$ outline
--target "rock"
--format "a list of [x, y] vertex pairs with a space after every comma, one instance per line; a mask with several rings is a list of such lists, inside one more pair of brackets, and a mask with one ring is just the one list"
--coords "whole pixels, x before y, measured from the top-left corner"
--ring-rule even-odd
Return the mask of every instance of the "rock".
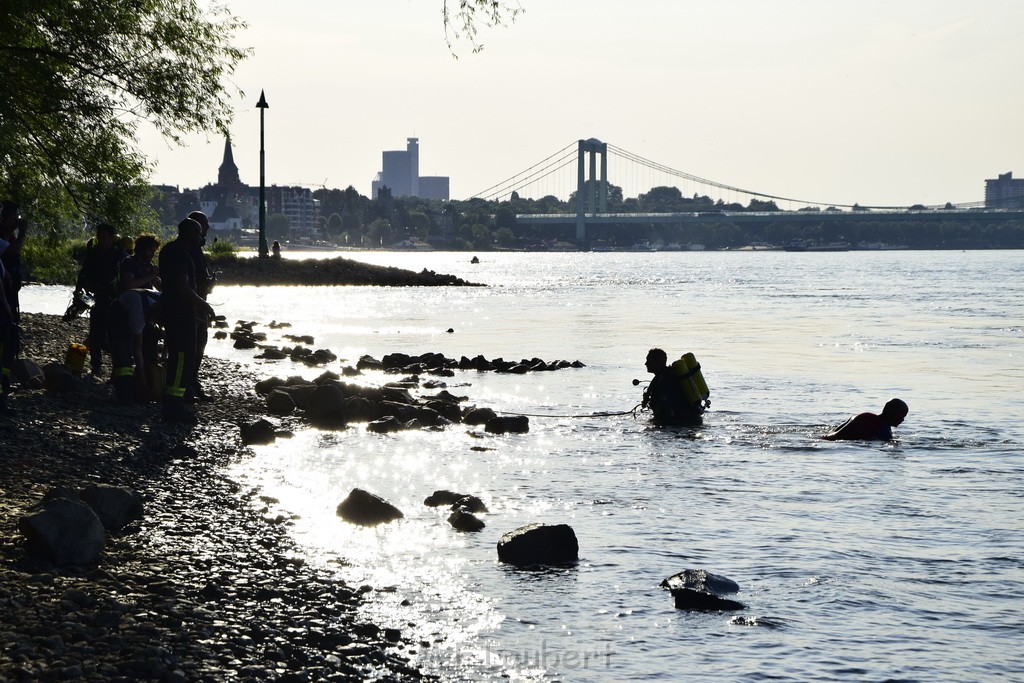
[[387, 523], [404, 517], [402, 512], [379, 496], [358, 488], [354, 488], [345, 500], [338, 505], [336, 512], [338, 516], [351, 523], [363, 526], [376, 526], [382, 523]]
[[131, 522], [143, 518], [143, 508], [142, 501], [136, 493], [127, 489], [101, 484], [87, 486], [80, 493], [81, 500], [93, 510], [99, 518], [104, 528], [109, 532], [115, 532], [121, 529]]
[[561, 565], [578, 561], [578, 541], [572, 528], [566, 524], [550, 525], [536, 523], [521, 527], [503, 535], [497, 545], [497, 549], [499, 561], [516, 565]]
[[463, 508], [472, 513], [487, 513], [489, 510], [480, 498], [476, 496], [468, 495], [460, 498], [453, 503], [451, 509], [454, 510], [459, 508]]
[[450, 506], [462, 499], [468, 497], [464, 494], [458, 493], [448, 490], [436, 490], [424, 500], [424, 505], [432, 507], [446, 506]]
[[475, 407], [468, 410], [463, 417], [462, 421], [466, 424], [475, 425], [480, 425], [485, 424], [489, 421], [497, 417], [495, 411], [490, 408], [477, 408]]
[[330, 416], [340, 414], [343, 419], [345, 408], [346, 396], [339, 383], [329, 382], [319, 385], [315, 385], [308, 398], [308, 404], [305, 408], [311, 419], [329, 418]]
[[43, 388], [45, 380], [44, 373], [34, 361], [26, 358], [16, 358], [11, 369], [15, 380], [28, 389], [39, 389]]
[[284, 379], [277, 377], [270, 377], [256, 383], [255, 388], [256, 392], [261, 395], [266, 395], [275, 389], [286, 385], [286, 381]]
[[528, 416], [518, 415], [512, 416], [498, 416], [488, 420], [485, 424], [485, 431], [496, 434], [513, 433], [527, 433], [529, 430], [529, 421]]
[[289, 392], [277, 389], [270, 392], [267, 398], [267, 407], [270, 412], [276, 415], [287, 415], [294, 411], [296, 407], [295, 401]]
[[702, 611], [730, 611], [746, 609], [745, 605], [737, 601], [722, 597], [725, 594], [731, 594], [740, 591], [737, 583], [725, 577], [713, 574], [701, 569], [688, 569], [665, 579], [660, 583], [661, 587], [669, 589], [674, 599], [676, 608], [680, 609]]
[[399, 420], [394, 417], [389, 415], [377, 420], [372, 421], [367, 423], [367, 430], [374, 433], [383, 434], [392, 433], [406, 429], [406, 423]]
[[383, 413], [382, 408], [376, 403], [362, 396], [352, 396], [345, 401], [345, 411], [348, 420], [352, 422], [367, 422], [381, 417]]
[[78, 388], [78, 383], [77, 379], [67, 367], [59, 363], [50, 363], [43, 368], [44, 378], [44, 385], [47, 390], [60, 393], [72, 391]]
[[264, 418], [262, 418], [253, 422], [240, 425], [242, 444], [249, 445], [257, 445], [273, 443], [276, 439], [276, 428], [274, 424]]
[[357, 362], [356, 369], [363, 370], [382, 370], [384, 367], [380, 361], [368, 355], [363, 355]]
[[485, 527], [485, 523], [470, 512], [464, 508], [459, 508], [451, 513], [447, 520], [451, 526], [457, 530], [467, 532], [476, 532], [481, 530]]
[[462, 416], [461, 410], [457, 404], [439, 400], [431, 400], [426, 402], [425, 407], [435, 412], [451, 422], [457, 423], [462, 421]]
[[39, 512], [23, 517], [19, 521], [19, 529], [26, 539], [26, 546], [29, 551], [45, 558], [59, 566], [89, 564], [97, 559], [105, 544], [106, 538], [103, 525], [96, 513], [85, 504], [57, 498], [45, 503]]
[[257, 342], [254, 336], [240, 335], [232, 335], [234, 338], [233, 348], [243, 350], [256, 348]]
[[279, 349], [272, 346], [263, 347], [262, 353], [254, 356], [253, 358], [269, 360], [281, 360], [287, 358], [289, 356]]

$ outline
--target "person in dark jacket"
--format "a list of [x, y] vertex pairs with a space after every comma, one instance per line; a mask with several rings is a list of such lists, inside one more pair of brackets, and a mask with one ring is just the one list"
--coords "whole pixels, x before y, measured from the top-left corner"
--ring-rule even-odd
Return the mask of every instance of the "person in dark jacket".
[[20, 255], [28, 229], [27, 221], [22, 217], [19, 205], [11, 201], [4, 201], [0, 209], [0, 260], [0, 288], [3, 300], [0, 304], [0, 415], [14, 415], [14, 410], [8, 406], [7, 401], [11, 386], [11, 377], [14, 361], [20, 354], [20, 309], [19, 294], [24, 278], [24, 270]]
[[173, 422], [195, 422], [196, 416], [184, 407], [186, 390], [193, 385], [196, 370], [197, 332], [197, 318], [213, 319], [214, 310], [197, 292], [195, 265], [191, 254], [201, 240], [201, 225], [194, 220], [187, 218], [178, 224], [178, 237], [160, 249], [159, 266], [163, 287], [160, 303], [160, 312], [165, 332], [166, 374], [163, 402], [163, 418]]
[[152, 393], [152, 384], [155, 380], [159, 332], [157, 326], [160, 292], [152, 289], [138, 288], [122, 292], [109, 307], [107, 328], [108, 340], [112, 363], [112, 383], [118, 403], [133, 404], [138, 398], [148, 402]]
[[701, 414], [686, 397], [680, 378], [674, 374], [673, 370], [667, 363], [667, 353], [659, 348], [651, 348], [647, 355], [645, 363], [646, 370], [655, 375], [643, 394], [642, 407], [653, 412], [653, 421], [656, 426], [699, 426], [703, 424]]
[[851, 418], [832, 432], [821, 438], [828, 440], [877, 440], [886, 441], [893, 440], [892, 428], [901, 424], [905, 419], [909, 411], [907, 404], [900, 399], [894, 398], [886, 403], [880, 415], [868, 412], [861, 413]]
[[90, 240], [86, 248], [86, 254], [77, 280], [74, 296], [84, 291], [92, 295], [94, 300], [90, 313], [89, 334], [85, 344], [89, 349], [93, 375], [99, 377], [103, 375], [102, 360], [107, 337], [106, 325], [108, 309], [118, 293], [119, 271], [120, 264], [125, 255], [123, 244], [118, 240], [116, 230], [113, 226], [107, 223], [98, 223], [95, 228], [96, 232], [95, 238]]
[[[203, 250], [210, 227], [208, 217], [202, 211], [193, 211], [187, 216], [199, 224], [201, 228], [201, 237], [199, 243], [190, 251], [196, 271], [196, 291], [201, 298], [206, 301], [214, 283], [215, 279], [209, 269], [205, 254]], [[187, 388], [186, 396], [192, 399], [202, 401], [211, 401], [212, 397], [206, 393], [199, 380], [199, 369], [203, 361], [208, 340], [211, 318], [200, 309], [197, 313], [197, 332], [196, 336], [195, 371], [192, 375], [192, 384]]]

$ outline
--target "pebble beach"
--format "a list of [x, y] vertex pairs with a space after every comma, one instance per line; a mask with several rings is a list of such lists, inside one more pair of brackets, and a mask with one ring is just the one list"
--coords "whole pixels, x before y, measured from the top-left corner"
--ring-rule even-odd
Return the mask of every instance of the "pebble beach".
[[[208, 357], [200, 373], [215, 402], [197, 404], [198, 426], [170, 425], [159, 420], [159, 405], [119, 406], [102, 380], [83, 375], [72, 391], [18, 390], [10, 400], [18, 415], [0, 420], [0, 679], [14, 681], [65, 680], [244, 681], [405, 680], [422, 678], [400, 653], [411, 646], [399, 631], [359, 622], [355, 612], [362, 595], [376, 588], [346, 586], [326, 569], [308, 565], [298, 557], [286, 531], [293, 519], [277, 510], [276, 503], [222, 475], [225, 466], [249, 456], [237, 426], [260, 415], [264, 405], [252, 388], [258, 379], [236, 364]], [[79, 488], [91, 484], [108, 484], [133, 490], [143, 499], [144, 517], [109, 537], [99, 561], [90, 566], [57, 567], [27, 552], [17, 524], [52, 488]], [[68, 343], [86, 337], [86, 319], [66, 322], [56, 315], [22, 314], [22, 355], [40, 365], [63, 360]]]

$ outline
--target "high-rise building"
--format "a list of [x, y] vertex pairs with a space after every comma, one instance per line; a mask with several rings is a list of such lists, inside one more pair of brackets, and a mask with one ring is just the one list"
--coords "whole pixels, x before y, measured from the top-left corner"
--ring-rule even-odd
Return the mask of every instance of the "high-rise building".
[[419, 172], [419, 147], [418, 138], [407, 138], [407, 150], [387, 151], [382, 152], [382, 169], [371, 182], [371, 198], [376, 198], [382, 186], [389, 188], [393, 197], [408, 196], [448, 201], [449, 197], [449, 178], [438, 176], [420, 177]]
[[1000, 175], [995, 179], [985, 179], [985, 208], [994, 209], [1024, 209], [1024, 179], [1014, 179], [1011, 171]]

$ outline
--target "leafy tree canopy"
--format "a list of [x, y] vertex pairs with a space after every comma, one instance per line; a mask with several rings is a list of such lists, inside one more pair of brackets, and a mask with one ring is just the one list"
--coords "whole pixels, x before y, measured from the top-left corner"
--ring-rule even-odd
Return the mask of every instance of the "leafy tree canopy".
[[138, 219], [150, 192], [144, 181], [150, 167], [135, 146], [135, 132], [144, 119], [175, 143], [191, 132], [215, 130], [226, 132], [231, 112], [228, 79], [248, 51], [232, 46], [231, 41], [243, 24], [222, 7], [201, 7], [197, 0], [3, 0], [0, 4], [0, 75], [0, 195], [22, 202], [34, 221], [56, 228], [99, 216], [116, 224]]

